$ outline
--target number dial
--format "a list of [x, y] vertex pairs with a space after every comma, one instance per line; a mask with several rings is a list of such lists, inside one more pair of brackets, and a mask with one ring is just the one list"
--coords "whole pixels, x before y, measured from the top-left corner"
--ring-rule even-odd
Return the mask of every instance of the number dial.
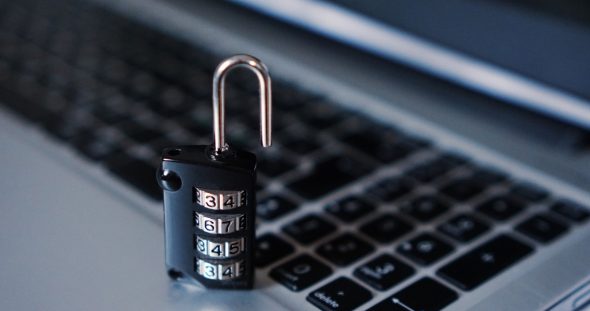
[[240, 254], [244, 251], [245, 247], [245, 241], [243, 237], [242, 238], [224, 241], [212, 241], [197, 237], [196, 240], [197, 250], [200, 254], [211, 257], [220, 258], [229, 258], [234, 257]]
[[208, 262], [202, 259], [196, 259], [197, 273], [202, 276], [208, 279], [213, 280], [226, 280], [238, 278], [242, 276], [244, 272], [244, 265], [243, 261], [230, 262], [225, 264], [217, 264]]
[[201, 189], [194, 186], [194, 202], [206, 208], [214, 210], [229, 210], [240, 207], [246, 205], [246, 192], [242, 190], [238, 191], [227, 191], [215, 190]]
[[199, 229], [207, 233], [214, 234], [228, 234], [236, 232], [243, 231], [245, 227], [246, 222], [245, 215], [219, 215], [220, 218], [214, 218], [200, 214], [195, 212], [195, 226]]

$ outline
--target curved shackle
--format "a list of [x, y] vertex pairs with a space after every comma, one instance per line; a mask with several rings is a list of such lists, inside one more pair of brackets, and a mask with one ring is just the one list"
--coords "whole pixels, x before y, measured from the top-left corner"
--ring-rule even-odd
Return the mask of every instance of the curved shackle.
[[213, 78], [213, 106], [214, 122], [213, 126], [214, 136], [214, 149], [216, 153], [221, 153], [227, 150], [228, 146], [225, 142], [225, 79], [228, 73], [233, 69], [237, 67], [244, 67], [253, 71], [256, 75], [259, 81], [260, 103], [260, 123], [261, 143], [263, 147], [270, 147], [272, 142], [272, 129], [271, 78], [265, 65], [258, 59], [249, 55], [242, 54], [230, 57], [219, 64], [215, 70]]

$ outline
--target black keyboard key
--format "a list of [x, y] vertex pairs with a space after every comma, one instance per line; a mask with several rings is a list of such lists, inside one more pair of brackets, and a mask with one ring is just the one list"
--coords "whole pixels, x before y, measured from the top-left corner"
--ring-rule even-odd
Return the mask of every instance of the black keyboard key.
[[311, 171], [299, 179], [286, 186], [307, 199], [315, 199], [358, 179], [371, 172], [374, 168], [367, 164], [354, 159], [351, 155], [344, 155], [334, 156], [317, 163]]
[[340, 109], [333, 105], [328, 104], [320, 102], [311, 102], [305, 105], [298, 111], [299, 115], [299, 120], [310, 126], [314, 128], [320, 129], [324, 129], [335, 126], [343, 120], [347, 115]]
[[427, 277], [421, 279], [390, 297], [369, 309], [369, 311], [429, 311], [437, 311], [441, 310], [453, 302], [458, 299], [458, 294], [454, 291], [434, 280]]
[[375, 209], [374, 205], [361, 197], [357, 196], [351, 196], [328, 204], [325, 208], [326, 211], [341, 220], [345, 222], [353, 222], [369, 214]]
[[350, 279], [344, 277], [340, 277], [315, 290], [308, 295], [306, 299], [311, 303], [320, 309], [325, 311], [348, 310], [353, 310], [370, 300], [372, 298], [372, 294], [367, 290]]
[[368, 262], [360, 266], [354, 270], [354, 276], [376, 289], [382, 291], [386, 290], [400, 283], [415, 273], [415, 270], [410, 266], [404, 263], [390, 255], [386, 254], [383, 254]]
[[383, 214], [363, 225], [360, 229], [363, 233], [367, 235], [376, 241], [382, 243], [388, 243], [393, 241], [412, 231], [413, 226], [405, 221], [391, 214]]
[[438, 231], [442, 233], [451, 238], [460, 242], [468, 242], [480, 236], [489, 230], [489, 226], [482, 221], [474, 217], [467, 214], [460, 214], [446, 221], [437, 227]]
[[437, 271], [437, 274], [453, 284], [463, 290], [472, 290], [503, 271], [533, 252], [533, 248], [506, 235], [500, 235], [488, 241], [447, 264]]
[[458, 156], [450, 155], [442, 155], [433, 160], [415, 167], [406, 172], [405, 175], [413, 178], [419, 181], [424, 183], [432, 181], [444, 175], [454, 169], [468, 162], [462, 158]]
[[141, 143], [145, 143], [161, 138], [164, 134], [160, 130], [152, 128], [148, 126], [134, 121], [130, 121], [122, 124], [114, 125], [122, 132], [129, 137], [137, 142]]
[[397, 251], [417, 264], [425, 266], [431, 264], [449, 254], [453, 251], [453, 247], [447, 243], [429, 233], [423, 233], [418, 236], [411, 239], [401, 244], [397, 247]]
[[552, 241], [560, 236], [568, 230], [567, 226], [547, 215], [539, 214], [526, 219], [522, 222], [516, 226], [516, 230], [529, 237], [535, 240], [543, 243], [547, 243]]
[[506, 181], [509, 177], [507, 175], [499, 171], [493, 169], [485, 168], [478, 168], [470, 175], [477, 180], [484, 184], [489, 186]]
[[318, 282], [332, 274], [332, 270], [326, 265], [306, 254], [303, 254], [282, 264], [271, 270], [269, 275], [276, 281], [280, 283], [290, 290], [298, 292]]
[[310, 153], [315, 151], [321, 149], [322, 144], [315, 135], [306, 135], [306, 133], [298, 132], [285, 131], [280, 134], [279, 140], [283, 146], [294, 153], [298, 155], [302, 155]]
[[146, 161], [129, 157], [122, 153], [112, 155], [111, 158], [107, 163], [108, 169], [123, 180], [141, 192], [156, 200], [162, 200], [162, 190], [157, 183], [155, 177], [157, 168]]
[[515, 216], [524, 210], [526, 206], [524, 202], [510, 195], [502, 195], [490, 199], [482, 203], [478, 206], [476, 208], [477, 211], [497, 221], [504, 221], [509, 219]]
[[473, 177], [462, 177], [464, 178], [459, 178], [452, 181], [442, 188], [441, 191], [448, 196], [458, 201], [466, 201], [474, 197], [480, 193], [485, 190], [485, 186], [479, 181]]
[[549, 197], [549, 192], [541, 187], [532, 184], [524, 183], [519, 183], [521, 184], [514, 185], [510, 191], [511, 194], [520, 199], [525, 201], [534, 203], [539, 202]]
[[286, 158], [278, 152], [265, 152], [260, 155], [258, 163], [258, 170], [262, 173], [266, 175], [271, 177], [275, 177], [287, 172], [297, 167], [297, 164]]
[[258, 203], [256, 209], [257, 216], [265, 220], [273, 220], [278, 218], [296, 209], [296, 204], [284, 197], [279, 195], [274, 195], [261, 199]]
[[265, 267], [281, 259], [294, 252], [294, 247], [287, 242], [273, 234], [267, 233], [256, 239], [255, 262], [256, 267]]
[[556, 202], [551, 206], [550, 210], [555, 213], [571, 221], [576, 222], [582, 222], [586, 220], [590, 217], [590, 209], [579, 204], [575, 202], [567, 200], [561, 200]]
[[408, 179], [403, 177], [391, 177], [378, 182], [367, 189], [366, 192], [371, 196], [379, 200], [379, 201], [388, 203], [393, 201], [411, 192], [414, 187], [414, 183]]
[[367, 255], [374, 250], [374, 247], [350, 233], [345, 233], [319, 246], [316, 250], [318, 254], [330, 261], [337, 266], [346, 266], [354, 262]]
[[373, 130], [362, 130], [345, 136], [342, 140], [362, 152], [384, 163], [391, 163], [403, 159], [420, 147], [412, 143], [411, 140], [407, 140], [399, 133], [395, 131], [386, 129], [382, 132]]
[[283, 227], [282, 230], [288, 235], [302, 244], [306, 245], [324, 237], [336, 230], [336, 226], [320, 217], [315, 215], [307, 215], [298, 219]]
[[441, 215], [448, 211], [450, 207], [450, 204], [440, 197], [432, 195], [423, 195], [414, 198], [400, 207], [400, 211], [405, 214], [409, 216], [422, 222], [428, 222]]

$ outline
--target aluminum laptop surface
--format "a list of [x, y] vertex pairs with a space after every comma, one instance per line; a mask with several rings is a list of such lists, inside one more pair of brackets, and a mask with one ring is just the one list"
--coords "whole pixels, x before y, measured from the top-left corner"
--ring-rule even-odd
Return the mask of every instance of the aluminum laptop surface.
[[[296, 202], [298, 207], [274, 220], [260, 219], [259, 236], [275, 234], [293, 247], [295, 251], [257, 270], [256, 290], [245, 292], [209, 291], [169, 281], [164, 271], [162, 214], [160, 202], [151, 198], [150, 192], [130, 185], [142, 182], [121, 173], [121, 166], [91, 159], [82, 149], [56, 136], [42, 118], [35, 120], [36, 111], [24, 111], [9, 98], [0, 115], [3, 173], [2, 190], [2, 262], [0, 266], [2, 306], [8, 310], [106, 310], [195, 310], [279, 310], [283, 309], [314, 310], [319, 302], [307, 302], [314, 293], [343, 276], [370, 293], [370, 299], [356, 307], [367, 309], [379, 304], [422, 278], [430, 278], [457, 294], [457, 299], [447, 307], [451, 310], [528, 310], [549, 308], [584, 280], [589, 271], [590, 246], [586, 243], [590, 228], [583, 222], [579, 224], [551, 211], [553, 203], [564, 198], [578, 202], [588, 202], [587, 185], [581, 182], [574, 186], [493, 150], [484, 138], [477, 142], [447, 129], [429, 118], [389, 104], [391, 100], [362, 90], [331, 72], [310, 65], [315, 61], [342, 73], [357, 67], [342, 68], [337, 62], [348, 58], [342, 55], [330, 59], [320, 46], [305, 52], [306, 35], [283, 41], [285, 49], [297, 47], [292, 53], [313, 59], [300, 62], [279, 48], [274, 49], [243, 34], [268, 35], [262, 39], [276, 40], [279, 35], [257, 30], [268, 26], [263, 21], [240, 19], [241, 11], [222, 10], [223, 6], [204, 3], [179, 3], [126, 1], [108, 3], [107, 9], [124, 13], [182, 40], [191, 40], [189, 46], [209, 47], [216, 53], [249, 52], [265, 60], [277, 81], [296, 86], [337, 104], [351, 118], [327, 132], [313, 127], [312, 118], [299, 122], [297, 112], [284, 116], [289, 131], [310, 133], [316, 129], [318, 139], [325, 143], [320, 149], [305, 156], [294, 171], [272, 179], [273, 166], [261, 166], [262, 199], [277, 194]], [[349, 224], [325, 209], [327, 205], [353, 194], [359, 194], [384, 179], [404, 173], [446, 152], [466, 158], [469, 163], [435, 182], [422, 184], [410, 197], [429, 193], [478, 168], [487, 168], [509, 175], [514, 182], [527, 181], [551, 192], [551, 198], [531, 206], [506, 222], [497, 222], [479, 211], [476, 217], [490, 224], [490, 230], [473, 243], [463, 244], [441, 234], [434, 228], [455, 214], [443, 216], [435, 221], [424, 223], [410, 215], [400, 217], [418, 229], [391, 243], [380, 243], [356, 228], [373, 220], [371, 215]], [[535, 249], [530, 256], [472, 290], [464, 290], [438, 273], [440, 268], [499, 234], [506, 234]], [[300, 194], [305, 185], [291, 186], [322, 160], [344, 154], [378, 168], [315, 199], [306, 199]], [[355, 126], [366, 126], [368, 130], [393, 130], [415, 148], [406, 159], [383, 165], [345, 139]], [[416, 271], [410, 277], [385, 290], [377, 290], [353, 273], [358, 267], [381, 254], [390, 254]], [[271, 272], [304, 253], [327, 266], [331, 273], [308, 287], [293, 291], [271, 276]], [[453, 246], [452, 254], [424, 267], [396, 250], [402, 243], [422, 232], [430, 232]], [[553, 242], [543, 243], [515, 230], [515, 226], [540, 212], [549, 213], [569, 229]], [[371, 252], [349, 264], [340, 264], [318, 250], [346, 231], [372, 248]], [[338, 228], [321, 239], [304, 245], [282, 229], [308, 214], [315, 214]], [[386, 76], [381, 76], [384, 86], [399, 90], [397, 100], [428, 108], [434, 100]], [[146, 125], [158, 126], [195, 140], [204, 137], [185, 132], [172, 122], [161, 122], [157, 115], [139, 105], [130, 105]], [[120, 131], [134, 136], [131, 147], [120, 155], [131, 153], [149, 162], [159, 142], [137, 143], [143, 136], [136, 133]], [[477, 135], [477, 126], [449, 111], [441, 119], [450, 118]], [[498, 192], [512, 191], [513, 182], [494, 186], [479, 198], [483, 201]], [[373, 213], [399, 213], [391, 205], [378, 203]], [[455, 206], [453, 212], [472, 212], [469, 203]], [[521, 147], [535, 153], [544, 149], [534, 144]], [[295, 158], [297, 154], [286, 151], [282, 158]], [[229, 135], [238, 141], [239, 130]], [[537, 157], [534, 164], [547, 163]], [[236, 23], [218, 22], [232, 18]], [[359, 70], [359, 77], [367, 73]]]

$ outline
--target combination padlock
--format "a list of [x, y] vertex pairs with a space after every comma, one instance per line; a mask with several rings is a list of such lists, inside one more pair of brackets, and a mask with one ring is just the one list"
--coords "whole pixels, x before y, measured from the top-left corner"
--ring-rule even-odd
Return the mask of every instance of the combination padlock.
[[180, 278], [194, 280], [209, 288], [234, 289], [252, 289], [254, 277], [254, 257], [256, 201], [255, 195], [256, 175], [256, 157], [253, 153], [231, 147], [225, 142], [225, 107], [224, 98], [225, 78], [232, 69], [239, 66], [248, 68], [255, 72], [259, 82], [260, 98], [260, 127], [262, 147], [271, 146], [271, 80], [265, 65], [257, 59], [248, 55], [237, 55], [223, 61], [215, 70], [213, 78], [213, 119], [214, 145], [189, 145], [163, 149], [161, 168], [156, 176], [164, 194], [166, 263], [169, 275], [175, 279]]

